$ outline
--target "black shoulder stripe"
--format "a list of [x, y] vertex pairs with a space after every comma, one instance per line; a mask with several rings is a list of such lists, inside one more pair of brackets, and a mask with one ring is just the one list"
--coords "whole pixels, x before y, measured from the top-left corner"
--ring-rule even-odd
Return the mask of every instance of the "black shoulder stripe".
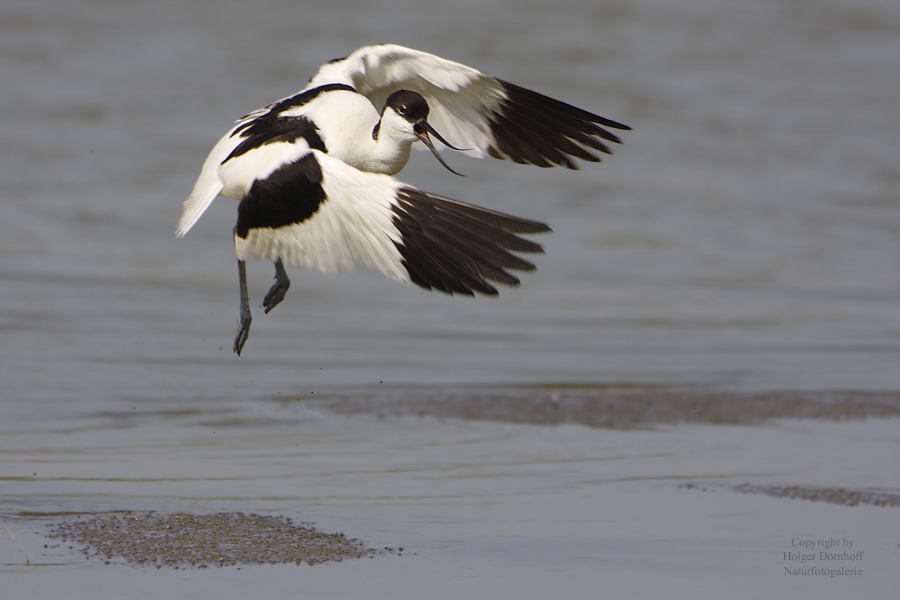
[[241, 134], [257, 120], [272, 117], [276, 117], [287, 110], [305, 105], [323, 93], [334, 91], [345, 91], [356, 92], [354, 87], [344, 84], [327, 84], [297, 94], [269, 105], [260, 110], [268, 110], [259, 116], [243, 124], [232, 133], [232, 137]]
[[305, 105], [323, 93], [334, 91], [356, 91], [352, 86], [341, 84], [327, 84], [295, 95], [267, 106], [261, 114], [243, 123], [232, 132], [231, 137], [239, 136], [245, 138], [223, 162], [269, 143], [284, 141], [292, 142], [302, 136], [312, 148], [327, 152], [326, 148], [313, 123], [303, 117], [281, 117], [282, 113], [290, 109]]
[[316, 149], [327, 153], [327, 149], [314, 124], [304, 117], [282, 117], [265, 115], [250, 122], [245, 130], [246, 137], [231, 153], [222, 164], [233, 158], [240, 156], [252, 150], [271, 143], [282, 142], [292, 143], [299, 138], [304, 138], [312, 149]]
[[326, 195], [322, 186], [322, 171], [314, 155], [309, 153], [296, 161], [285, 165], [275, 171], [265, 179], [256, 181], [238, 207], [238, 218], [234, 233], [245, 240], [251, 228], [277, 228], [302, 223], [314, 215], [326, 199]]

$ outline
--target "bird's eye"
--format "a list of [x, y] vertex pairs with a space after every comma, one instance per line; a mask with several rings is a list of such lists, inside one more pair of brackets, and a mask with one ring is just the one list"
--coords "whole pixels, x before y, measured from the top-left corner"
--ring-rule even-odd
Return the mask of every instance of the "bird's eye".
[[401, 104], [398, 108], [398, 113], [401, 115], [405, 115], [408, 111], [408, 107], [405, 105]]

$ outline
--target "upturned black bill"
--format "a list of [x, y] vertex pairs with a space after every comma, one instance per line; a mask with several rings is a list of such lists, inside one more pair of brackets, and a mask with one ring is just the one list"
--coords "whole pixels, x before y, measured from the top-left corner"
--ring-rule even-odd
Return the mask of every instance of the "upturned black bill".
[[443, 159], [440, 155], [428, 134], [433, 135], [436, 139], [449, 148], [460, 151], [463, 150], [453, 146], [448, 142], [425, 120], [421, 120], [414, 125], [414, 131], [417, 136], [428, 148], [445, 168], [456, 175], [465, 176], [453, 170]]

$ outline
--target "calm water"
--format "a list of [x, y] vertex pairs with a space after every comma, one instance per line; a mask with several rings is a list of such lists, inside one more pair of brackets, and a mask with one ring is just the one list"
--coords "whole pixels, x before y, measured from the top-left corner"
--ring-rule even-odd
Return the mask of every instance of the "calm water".
[[[900, 382], [900, 9], [894, 0], [735, 3], [722, 0], [512, 2], [350, 2], [305, 6], [292, 2], [178, 2], [6, 0], [0, 9], [0, 427], [9, 474], [0, 479], [0, 515], [35, 510], [159, 509], [288, 511], [361, 537], [357, 522], [384, 518], [342, 499], [343, 511], [306, 513], [303, 497], [279, 490], [283, 503], [255, 505], [256, 498], [234, 489], [253, 485], [250, 473], [294, 443], [287, 431], [272, 439], [272, 400], [365, 390], [484, 385], [680, 385], [756, 390], [899, 390]], [[469, 177], [453, 177], [424, 152], [414, 157], [400, 179], [433, 192], [550, 223], [555, 232], [540, 238], [547, 251], [519, 289], [501, 290], [500, 299], [446, 298], [366, 273], [332, 276], [294, 271], [287, 300], [268, 316], [256, 309], [251, 337], [240, 359], [230, 351], [239, 302], [231, 233], [236, 203], [220, 198], [183, 241], [173, 238], [175, 222], [208, 150], [236, 117], [301, 88], [320, 64], [365, 44], [388, 41], [434, 52], [631, 125], [616, 155], [580, 171], [544, 170], [448, 154], [447, 161]], [[325, 473], [381, 451], [379, 435], [395, 436], [413, 454], [446, 435], [451, 455], [468, 444], [469, 426], [384, 427], [316, 420], [297, 431], [308, 439], [370, 440], [338, 451], [328, 446], [312, 465], [296, 455], [288, 471]], [[414, 539], [445, 534], [423, 523], [491, 520], [475, 486], [465, 485], [460, 506], [426, 503], [434, 518], [419, 519]], [[542, 461], [521, 429], [479, 424], [472, 435], [509, 441], [500, 454]], [[815, 484], [896, 489], [895, 471], [852, 479], [850, 466]], [[177, 478], [197, 485], [143, 491], [163, 476], [153, 470], [182, 458], [197, 469]], [[211, 491], [193, 479], [221, 452], [232, 458], [230, 478]], [[249, 264], [252, 302], [258, 306], [272, 279], [271, 264]], [[776, 475], [779, 458], [769, 455], [757, 466], [717, 470], [721, 476]], [[210, 442], [219, 414], [248, 445]], [[369, 499], [385, 481], [366, 476], [341, 498]], [[626, 454], [652, 461], [636, 434], [621, 433]], [[22, 480], [48, 452], [45, 487]], [[582, 431], [562, 446], [572, 451], [609, 433]], [[686, 431], [661, 453], [693, 457]], [[526, 484], [549, 490], [558, 483], [538, 468]], [[603, 472], [602, 451], [592, 463], [573, 462], [571, 469]], [[737, 530], [748, 531], [758, 524], [749, 508]], [[522, 491], [513, 486], [495, 492], [501, 504]], [[383, 534], [386, 545], [402, 542], [394, 529]], [[165, 444], [179, 449], [179, 456], [151, 451]], [[509, 548], [499, 543], [482, 551], [500, 556]], [[540, 511], [525, 512], [521, 523], [535, 523]], [[877, 438], [895, 452], [896, 436]], [[17, 562], [3, 542], [4, 565]], [[527, 561], [501, 573], [515, 578]], [[469, 598], [472, 588], [450, 588]]]
[[[567, 11], [533, 2], [512, 12], [506, 3], [481, 4], [465, 18], [458, 6], [363, 3], [345, 10], [291, 8], [294, 4], [111, 3], [78, 1], [46, 10], [40, 2], [6, 2], [2, 22], [2, 218], [3, 388], [10, 395], [42, 398], [127, 395], [172, 397], [299, 393], [334, 385], [494, 383], [686, 383], [768, 388], [897, 388], [900, 382], [900, 114], [899, 11], [890, 3], [763, 3], [738, 9], [722, 2], [573, 3]], [[447, 156], [468, 178], [459, 179], [419, 152], [401, 177], [429, 190], [551, 223], [555, 232], [540, 238], [548, 250], [520, 289], [504, 290], [499, 300], [443, 297], [365, 273], [329, 276], [296, 271], [288, 301], [269, 316], [258, 312], [244, 358], [235, 359], [230, 350], [237, 313], [236, 271], [230, 234], [236, 203], [220, 198], [184, 241], [173, 238], [174, 223], [208, 149], [238, 115], [301, 87], [319, 64], [365, 43], [384, 40], [425, 48], [631, 124], [634, 128], [614, 157], [576, 173]], [[257, 306], [271, 281], [271, 264], [251, 265], [251, 293]]]

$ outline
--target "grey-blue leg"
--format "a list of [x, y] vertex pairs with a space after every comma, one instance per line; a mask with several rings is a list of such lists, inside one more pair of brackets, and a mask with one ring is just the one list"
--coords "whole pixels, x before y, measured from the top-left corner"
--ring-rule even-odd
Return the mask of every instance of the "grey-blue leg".
[[246, 270], [245, 261], [238, 260], [238, 265], [240, 289], [240, 316], [236, 331], [233, 350], [239, 356], [244, 345], [248, 338], [251, 321], [252, 320], [249, 305], [249, 298], [247, 289]]
[[274, 262], [275, 270], [275, 283], [270, 289], [264, 300], [263, 305], [266, 313], [270, 312], [275, 306], [281, 302], [290, 286], [290, 281], [287, 275], [281, 257]]

